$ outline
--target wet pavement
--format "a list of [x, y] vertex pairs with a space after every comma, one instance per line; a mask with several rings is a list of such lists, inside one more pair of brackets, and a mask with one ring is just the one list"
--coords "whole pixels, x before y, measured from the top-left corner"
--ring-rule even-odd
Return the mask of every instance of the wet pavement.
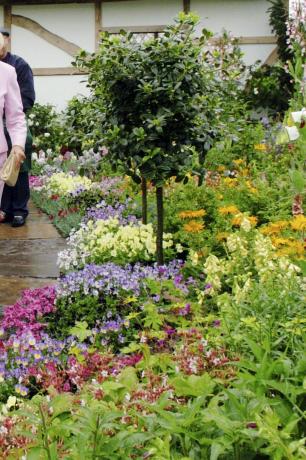
[[12, 228], [10, 224], [0, 224], [0, 306], [14, 303], [18, 299], [23, 289], [40, 287], [55, 283], [59, 273], [56, 265], [57, 253], [65, 247], [65, 241], [59, 234], [47, 217], [31, 204], [30, 207], [30, 213], [25, 226], [18, 228]]

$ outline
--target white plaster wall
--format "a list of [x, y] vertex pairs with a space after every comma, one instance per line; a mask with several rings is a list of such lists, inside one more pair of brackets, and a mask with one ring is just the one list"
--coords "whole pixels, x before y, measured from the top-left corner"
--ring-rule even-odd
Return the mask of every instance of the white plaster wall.
[[93, 4], [75, 4], [71, 4], [61, 5], [57, 4], [51, 5], [39, 5], [13, 6], [13, 14], [18, 14], [26, 16], [36, 21], [44, 27], [52, 32], [61, 36], [66, 39], [75, 43], [79, 46], [90, 51], [94, 51], [94, 40], [95, 42], [94, 31], [95, 20], [94, 13], [94, 8]]
[[[198, 13], [200, 17], [200, 23], [197, 29], [198, 33], [205, 27], [215, 33], [221, 33], [224, 29], [236, 36], [252, 36], [273, 35], [269, 23], [269, 17], [267, 10], [271, 4], [266, 0], [191, 0], [191, 7], [192, 11]], [[244, 53], [244, 61], [248, 66], [258, 60], [264, 62], [276, 45], [242, 45], [241, 48]]]
[[223, 28], [231, 32], [235, 35], [251, 36], [266, 35], [271, 35], [271, 30], [269, 24], [269, 18], [267, 12], [270, 5], [267, 0], [191, 0], [191, 10], [199, 14], [201, 18], [199, 30], [204, 27], [211, 30], [216, 33], [221, 32]]
[[67, 104], [67, 103], [73, 96], [80, 95], [89, 95], [88, 89], [86, 87], [86, 77], [82, 76], [54, 76], [50, 77], [42, 76], [37, 76], [35, 79], [36, 100], [41, 104], [46, 104], [48, 103], [54, 105], [59, 110], [63, 110]]
[[104, 27], [133, 26], [156, 25], [163, 25], [172, 22], [174, 17], [182, 10], [183, 0], [149, 0], [135, 1], [131, 0], [129, 1], [115, 2], [109, 3], [107, 2], [102, 5], [102, 22]]

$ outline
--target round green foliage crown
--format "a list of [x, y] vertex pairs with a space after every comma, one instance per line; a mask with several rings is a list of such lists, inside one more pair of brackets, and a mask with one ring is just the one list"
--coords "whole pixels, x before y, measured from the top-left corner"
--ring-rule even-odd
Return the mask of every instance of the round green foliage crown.
[[90, 56], [80, 55], [77, 61], [78, 65], [86, 67], [89, 72], [89, 85], [93, 93], [103, 101], [104, 111], [103, 123], [104, 141], [110, 150], [110, 160], [114, 166], [122, 165], [127, 173], [137, 181], [140, 175], [151, 180], [157, 185], [161, 185], [171, 176], [183, 177], [191, 167], [191, 163], [195, 150], [203, 153], [206, 139], [205, 133], [208, 129], [205, 116], [199, 124], [199, 114], [203, 107], [203, 95], [209, 91], [210, 82], [203, 64], [203, 44], [210, 34], [205, 31], [198, 40], [194, 40], [194, 32], [198, 19], [194, 14], [186, 15], [181, 13], [175, 23], [167, 28], [160, 36], [140, 42], [133, 34], [122, 31], [118, 36], [103, 34], [100, 48], [97, 54]]

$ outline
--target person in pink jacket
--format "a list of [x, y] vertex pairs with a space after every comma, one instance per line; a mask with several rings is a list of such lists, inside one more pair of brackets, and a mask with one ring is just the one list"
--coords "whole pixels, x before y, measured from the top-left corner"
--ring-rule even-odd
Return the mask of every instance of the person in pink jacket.
[[[0, 169], [7, 157], [8, 147], [4, 132], [4, 120], [12, 142], [12, 151], [15, 156], [16, 167], [20, 166], [25, 159], [24, 151], [27, 131], [25, 115], [23, 109], [19, 87], [15, 70], [13, 67], [0, 61]], [[0, 179], [0, 202], [2, 196], [4, 184]], [[0, 41], [0, 49], [1, 47], [1, 39]], [[1, 210], [0, 212], [0, 219], [1, 217]]]

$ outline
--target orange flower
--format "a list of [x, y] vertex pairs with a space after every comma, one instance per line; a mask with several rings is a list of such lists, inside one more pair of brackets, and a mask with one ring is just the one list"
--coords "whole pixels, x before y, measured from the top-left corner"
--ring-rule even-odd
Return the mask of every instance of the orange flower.
[[195, 211], [183, 211], [179, 213], [179, 217], [183, 219], [188, 219], [193, 218], [204, 217], [202, 216], [206, 215], [206, 211], [202, 209], [201, 210]]
[[184, 230], [191, 233], [197, 233], [201, 232], [204, 228], [204, 224], [202, 222], [194, 221], [196, 220], [191, 220], [190, 222], [185, 224], [184, 226]]
[[223, 207], [219, 207], [218, 210], [221, 215], [236, 214], [238, 214], [240, 212], [238, 208], [234, 205], [230, 205]]

